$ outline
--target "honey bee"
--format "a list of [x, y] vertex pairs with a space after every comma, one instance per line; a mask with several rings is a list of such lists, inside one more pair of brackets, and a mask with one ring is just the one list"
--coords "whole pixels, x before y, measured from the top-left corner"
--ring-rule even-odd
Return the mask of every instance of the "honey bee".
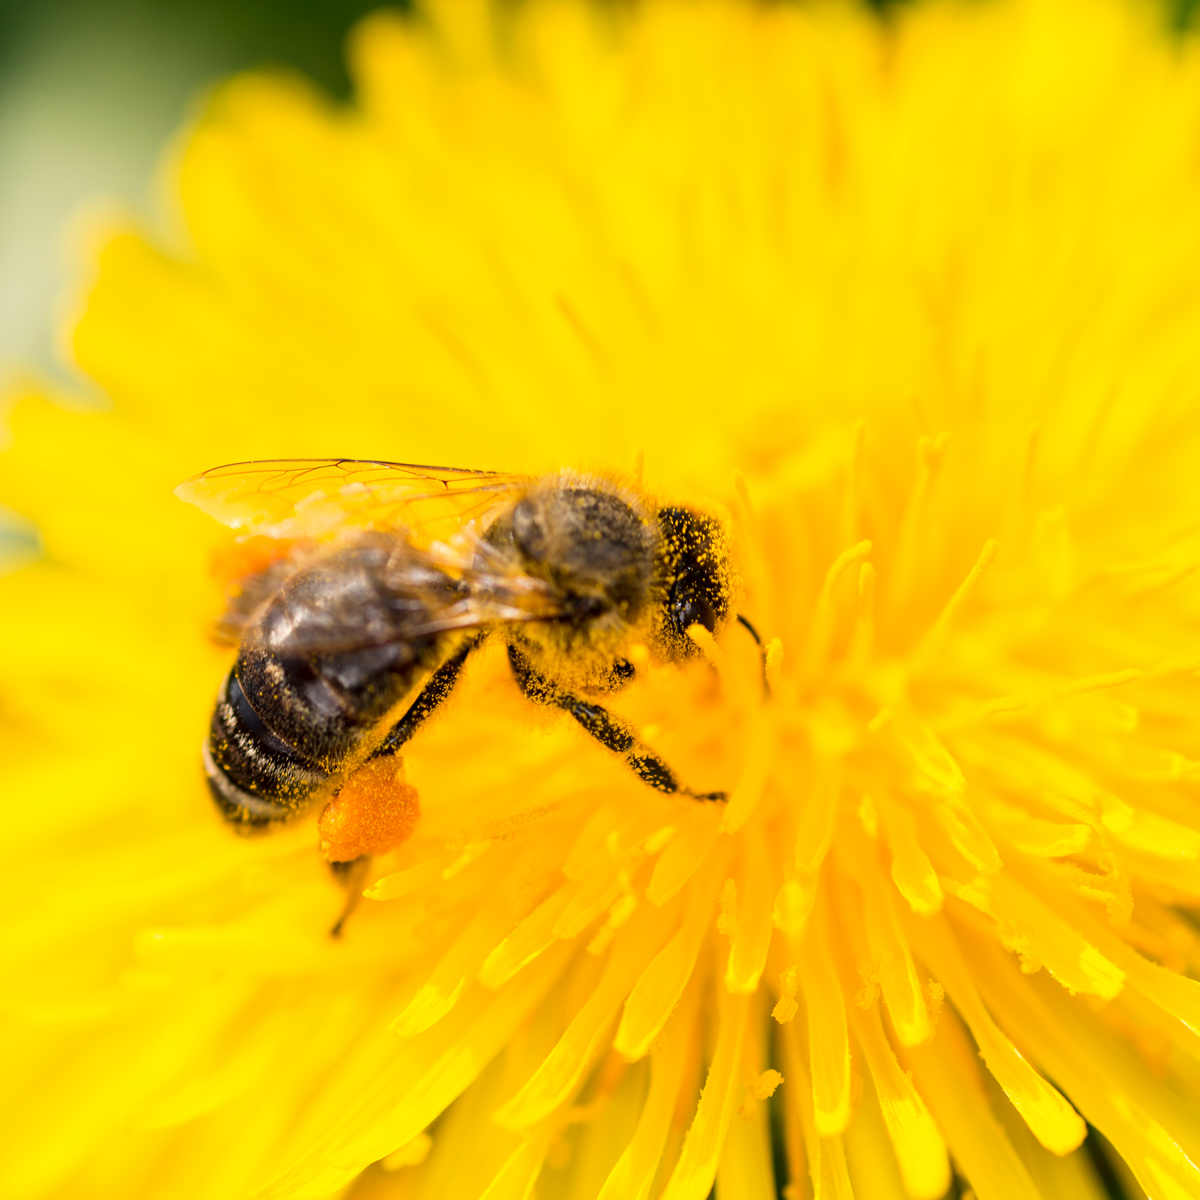
[[321, 824], [324, 855], [343, 872], [408, 835], [416, 816], [415, 793], [397, 775], [398, 752], [450, 695], [468, 660], [489, 638], [502, 640], [517, 688], [533, 703], [562, 710], [655, 791], [719, 803], [725, 792], [692, 790], [629, 724], [596, 700], [627, 685], [635, 675], [630, 650], [642, 645], [658, 663], [678, 663], [698, 653], [689, 626], [717, 633], [730, 621], [734, 591], [728, 535], [719, 518], [688, 506], [657, 504], [606, 479], [567, 472], [544, 477], [345, 459], [246, 462], [211, 469], [181, 484], [175, 494], [243, 533], [242, 547], [261, 554], [242, 569], [219, 630], [239, 651], [219, 691], [202, 757], [207, 781], [223, 818], [243, 832], [260, 830], [294, 817], [320, 797], [329, 799]]

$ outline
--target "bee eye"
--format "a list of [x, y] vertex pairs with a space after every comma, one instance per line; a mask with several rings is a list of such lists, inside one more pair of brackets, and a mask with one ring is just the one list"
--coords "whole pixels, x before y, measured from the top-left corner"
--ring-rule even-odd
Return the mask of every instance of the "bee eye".
[[671, 617], [678, 631], [686, 637], [688, 627], [695, 624], [701, 625], [711, 633], [715, 631], [720, 616], [711, 603], [702, 595], [698, 595], [686, 589], [681, 589], [677, 587], [672, 594], [670, 605]]

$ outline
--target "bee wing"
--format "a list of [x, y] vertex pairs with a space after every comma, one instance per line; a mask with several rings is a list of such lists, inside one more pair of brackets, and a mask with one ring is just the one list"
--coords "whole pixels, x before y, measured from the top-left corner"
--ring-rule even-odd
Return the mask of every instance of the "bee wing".
[[[380, 577], [392, 598], [388, 619], [380, 622], [368, 607], [356, 604], [331, 619], [289, 624], [282, 640], [270, 645], [276, 654], [340, 654], [457, 631], [465, 632], [500, 625], [554, 619], [561, 615], [557, 594], [547, 582], [521, 573], [491, 545], [468, 533], [457, 539], [457, 546], [437, 542], [428, 549], [418, 548], [402, 537], [394, 539], [394, 550]], [[290, 577], [312, 559], [314, 547], [310, 546], [243, 582], [246, 607], [232, 598], [217, 632], [226, 641], [240, 641], [243, 635], [254, 630], [255, 620], [265, 604], [287, 589]]]
[[529, 481], [529, 477], [516, 474], [365, 460], [335, 458], [250, 461], [215, 467], [183, 482], [174, 493], [224, 524], [247, 533], [285, 539], [322, 538], [347, 527], [380, 530], [409, 529], [422, 540], [449, 537], [467, 522], [480, 518]]
[[[546, 582], [511, 570], [493, 571], [488, 563], [453, 564], [448, 546], [438, 546], [433, 554], [406, 544], [384, 577], [397, 599], [396, 611], [409, 606], [408, 616], [379, 627], [369, 620], [341, 619], [327, 626], [293, 626], [284, 642], [271, 647], [279, 654], [340, 654], [457, 631], [466, 632], [501, 625], [554, 619], [560, 615], [556, 594]], [[443, 574], [448, 568], [455, 571], [455, 577]]]

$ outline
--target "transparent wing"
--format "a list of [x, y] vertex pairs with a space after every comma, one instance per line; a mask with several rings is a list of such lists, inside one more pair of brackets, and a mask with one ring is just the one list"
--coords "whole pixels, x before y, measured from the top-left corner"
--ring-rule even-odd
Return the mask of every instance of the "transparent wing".
[[[423, 614], [402, 630], [393, 630], [383, 633], [349, 627], [326, 630], [305, 629], [293, 631], [286, 640], [271, 647], [275, 653], [283, 655], [324, 655], [343, 654], [455, 631], [465, 632], [490, 628], [499, 624], [511, 624], [548, 618], [533, 613], [496, 605], [475, 596], [454, 601], [435, 600]], [[246, 631], [252, 635], [254, 627], [250, 626]]]
[[529, 481], [529, 477], [509, 473], [337, 458], [250, 461], [215, 467], [180, 484], [174, 493], [224, 524], [247, 533], [287, 539], [323, 538], [347, 527], [382, 530], [409, 529], [422, 542], [449, 537], [463, 525], [486, 515]]
[[[547, 582], [521, 573], [510, 560], [468, 530], [456, 539], [457, 544], [435, 543], [429, 550], [413, 546], [404, 533], [370, 532], [348, 542], [292, 544], [285, 555], [230, 583], [225, 613], [213, 631], [218, 640], [235, 645], [255, 633], [261, 613], [278, 597], [295, 615], [282, 642], [271, 641], [272, 652], [282, 654], [338, 654], [455, 631], [467, 631], [505, 624], [552, 620], [561, 616], [558, 594]], [[355, 543], [388, 549], [387, 561], [378, 565], [376, 578], [390, 598], [382, 610], [353, 596], [348, 603], [340, 601], [336, 589], [316, 602], [301, 582], [301, 599], [291, 592], [304, 577], [306, 567], [335, 560]]]

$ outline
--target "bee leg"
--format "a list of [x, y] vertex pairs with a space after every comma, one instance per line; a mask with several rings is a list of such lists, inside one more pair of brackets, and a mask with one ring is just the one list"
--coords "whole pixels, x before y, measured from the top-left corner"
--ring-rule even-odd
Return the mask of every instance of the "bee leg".
[[[469, 640], [433, 672], [408, 709], [370, 756], [369, 761], [395, 754], [413, 735], [422, 722], [449, 696], [460, 675], [467, 658], [482, 642], [483, 634]], [[365, 854], [351, 860], [330, 862], [330, 867], [335, 879], [347, 889], [347, 897], [343, 910], [331, 931], [331, 936], [339, 938], [349, 917], [361, 900], [362, 886], [373, 856]]]
[[484, 635], [479, 635], [468, 640], [450, 657], [433, 672], [406, 712], [391, 729], [380, 744], [371, 754], [368, 761], [394, 754], [414, 735], [420, 725], [448, 698], [457, 682], [467, 658], [482, 643]]
[[371, 856], [363, 855], [355, 859], [344, 862], [335, 862], [330, 865], [334, 877], [346, 890], [346, 900], [341, 913], [330, 932], [331, 937], [340, 938], [347, 920], [358, 904], [362, 895], [362, 886], [371, 862]]
[[698, 800], [723, 802], [728, 798], [724, 792], [697, 793], [681, 785], [673, 770], [660, 756], [640, 742], [631, 727], [603, 707], [576, 695], [536, 670], [522, 651], [510, 642], [508, 652], [511, 669], [521, 692], [533, 703], [560, 708], [572, 716], [585, 731], [608, 749], [620, 754], [635, 775], [649, 786], [662, 793], [686, 795]]

